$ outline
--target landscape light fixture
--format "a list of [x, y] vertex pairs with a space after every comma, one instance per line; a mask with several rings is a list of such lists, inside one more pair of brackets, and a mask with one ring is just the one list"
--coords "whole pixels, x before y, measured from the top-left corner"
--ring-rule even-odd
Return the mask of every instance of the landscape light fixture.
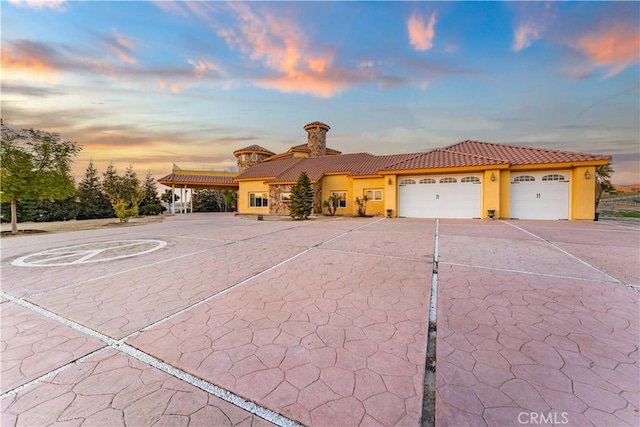
[[584, 173], [586, 174], [584, 175], [587, 180], [591, 178], [591, 175], [589, 171], [588, 170]]

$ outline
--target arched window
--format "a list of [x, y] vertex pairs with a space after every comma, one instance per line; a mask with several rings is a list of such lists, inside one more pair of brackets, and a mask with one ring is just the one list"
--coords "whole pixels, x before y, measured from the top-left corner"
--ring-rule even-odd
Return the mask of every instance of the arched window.
[[419, 181], [420, 184], [435, 184], [436, 182], [436, 180], [432, 178], [424, 178]]
[[446, 178], [441, 178], [439, 182], [442, 183], [456, 183], [457, 181], [457, 179], [452, 177], [444, 177]]
[[412, 179], [401, 179], [399, 183], [400, 186], [416, 184], [416, 181]]
[[480, 179], [477, 177], [469, 176], [467, 177], [463, 177], [461, 180], [462, 183], [480, 183]]
[[252, 153], [251, 160], [253, 161], [257, 161], [258, 159], [258, 154], [256, 153]]
[[542, 181], [565, 181], [565, 179], [564, 175], [556, 174], [550, 174], [542, 177]]
[[526, 182], [535, 181], [535, 177], [534, 176], [526, 175], [521, 175], [523, 176], [518, 176], [514, 178], [514, 182]]

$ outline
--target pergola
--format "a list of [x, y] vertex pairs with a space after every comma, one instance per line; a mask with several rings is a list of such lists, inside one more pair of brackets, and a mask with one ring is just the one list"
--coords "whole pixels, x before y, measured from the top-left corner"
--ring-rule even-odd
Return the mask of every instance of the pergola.
[[[191, 189], [232, 190], [238, 190], [239, 186], [234, 180], [238, 173], [236, 172], [226, 172], [187, 170], [180, 169], [178, 166], [174, 165], [172, 173], [157, 180], [159, 183], [172, 188], [171, 212], [175, 214], [175, 189], [180, 189], [180, 199], [184, 201], [186, 193]], [[185, 204], [181, 203], [179, 213], [186, 213], [187, 211]], [[189, 212], [193, 210], [192, 198], [190, 200]]]

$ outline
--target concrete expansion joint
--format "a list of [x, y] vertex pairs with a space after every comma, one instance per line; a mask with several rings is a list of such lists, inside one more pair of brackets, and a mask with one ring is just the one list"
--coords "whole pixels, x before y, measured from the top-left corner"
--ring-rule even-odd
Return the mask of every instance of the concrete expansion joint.
[[429, 312], [427, 338], [427, 347], [426, 351], [422, 414], [421, 427], [434, 427], [436, 418], [436, 361], [437, 317], [437, 294], [439, 243], [439, 220], [436, 219], [434, 238], [433, 271], [431, 283], [431, 291], [429, 305]]
[[353, 251], [345, 250], [333, 249], [321, 248], [322, 250], [327, 251], [346, 254], [353, 255], [360, 255], [373, 257], [377, 257], [391, 259], [396, 259], [412, 261], [424, 261], [424, 258], [411, 257], [405, 256], [400, 256], [384, 254], [375, 254], [368, 252]]
[[125, 343], [116, 344], [119, 351], [145, 364], [153, 367], [200, 389], [232, 404], [272, 423], [281, 427], [302, 427], [302, 424], [281, 415], [231, 392], [212, 383], [166, 363], [161, 360], [154, 357], [145, 352]]
[[22, 391], [49, 379], [54, 377], [60, 373], [101, 353], [112, 347], [108, 345], [91, 352], [66, 364], [61, 366], [38, 377], [19, 386], [0, 394], [0, 400], [10, 397]]
[[106, 345], [66, 364], [42, 375], [37, 378], [0, 395], [0, 400], [14, 395], [23, 390], [47, 380], [77, 364], [83, 362], [107, 349], [113, 349], [186, 382], [272, 423], [282, 427], [300, 427], [300, 424], [268, 409], [246, 400], [240, 396], [170, 365], [126, 343], [125, 340], [142, 331], [140, 330], [118, 340], [100, 333], [49, 311], [27, 301], [10, 295], [0, 291], [0, 296], [14, 303], [39, 314], [46, 318], [64, 325], [100, 341]]
[[57, 322], [98, 340], [108, 345], [112, 345], [117, 342], [113, 338], [61, 316], [21, 298], [17, 298], [0, 291], [0, 296], [22, 307], [35, 312], [50, 320]]
[[596, 267], [583, 260], [571, 253], [548, 240], [518, 226], [509, 222], [498, 220], [501, 222], [517, 229], [544, 242], [555, 249], [564, 254], [606, 277], [610, 281], [614, 282], [618, 284], [624, 284], [622, 281], [608, 274]]
[[640, 285], [629, 284], [625, 284], [625, 286], [633, 291], [640, 293]]
[[[489, 266], [485, 266], [474, 264], [468, 264], [452, 262], [443, 262], [443, 265], [447, 265], [461, 267], [476, 269], [487, 270], [492, 270], [512, 273], [554, 278], [576, 280], [589, 282], [602, 283], [603, 281], [599, 279], [557, 274], [535, 272], [522, 270], [503, 268]], [[617, 281], [607, 280], [606, 282], [620, 283]]]

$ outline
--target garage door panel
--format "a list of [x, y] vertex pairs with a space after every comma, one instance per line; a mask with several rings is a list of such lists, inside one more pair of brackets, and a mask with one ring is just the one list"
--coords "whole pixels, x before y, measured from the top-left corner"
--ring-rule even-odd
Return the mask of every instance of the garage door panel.
[[[406, 217], [435, 218], [469, 218], [480, 217], [481, 207], [482, 186], [479, 175], [443, 175], [439, 176], [417, 176], [400, 180], [399, 195], [399, 215]], [[403, 184], [403, 182], [415, 182], [415, 184]]]
[[511, 218], [528, 219], [569, 219], [570, 186], [569, 179], [570, 175], [569, 171], [553, 172], [530, 172], [513, 174], [510, 189], [510, 214]]

